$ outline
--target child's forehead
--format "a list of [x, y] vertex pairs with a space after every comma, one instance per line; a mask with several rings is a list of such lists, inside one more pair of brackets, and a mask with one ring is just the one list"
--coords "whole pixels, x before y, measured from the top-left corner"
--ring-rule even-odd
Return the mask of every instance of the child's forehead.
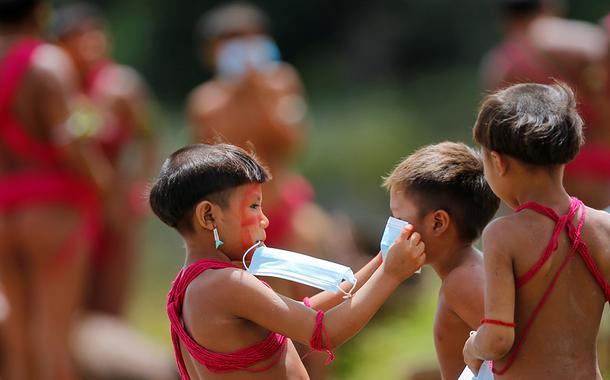
[[241, 185], [235, 188], [235, 191], [232, 192], [231, 198], [232, 200], [241, 199], [251, 199], [249, 200], [255, 199], [262, 198], [262, 188], [261, 184], [257, 183], [249, 183], [247, 184]]
[[417, 200], [413, 194], [405, 189], [400, 188], [396, 187], [392, 187], [390, 194], [390, 208], [395, 209], [407, 207], [416, 207], [417, 203]]

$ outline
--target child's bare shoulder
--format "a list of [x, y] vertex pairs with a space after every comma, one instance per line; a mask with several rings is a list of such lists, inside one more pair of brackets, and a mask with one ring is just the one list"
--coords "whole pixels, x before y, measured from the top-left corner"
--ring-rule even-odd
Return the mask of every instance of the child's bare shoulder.
[[449, 306], [453, 309], [459, 308], [459, 305], [470, 305], [482, 302], [484, 287], [484, 278], [485, 274], [483, 262], [479, 261], [469, 260], [451, 271], [444, 279], [441, 288], [442, 295]]
[[535, 222], [530, 214], [524, 213], [516, 213], [495, 219], [486, 226], [482, 234], [482, 238], [485, 255], [494, 254], [497, 252], [511, 252], [510, 247], [520, 246], [523, 239], [528, 239], [532, 232], [531, 228]]
[[240, 293], [247, 287], [256, 286], [260, 282], [255, 277], [243, 270], [238, 268], [221, 268], [223, 269], [208, 270], [196, 277], [189, 285], [185, 294], [185, 300], [193, 306], [198, 305], [203, 306], [208, 303], [218, 300], [223, 300], [223, 304], [226, 304], [228, 300], [235, 300]]
[[585, 227], [583, 237], [591, 253], [599, 264], [601, 270], [605, 273], [610, 273], [610, 251], [606, 248], [610, 246], [610, 214], [605, 211], [587, 208], [585, 218]]
[[608, 234], [610, 231], [610, 215], [608, 212], [587, 207], [586, 210], [586, 220], [595, 230], [595, 232], [598, 232], [604, 235], [604, 237], [610, 237]]

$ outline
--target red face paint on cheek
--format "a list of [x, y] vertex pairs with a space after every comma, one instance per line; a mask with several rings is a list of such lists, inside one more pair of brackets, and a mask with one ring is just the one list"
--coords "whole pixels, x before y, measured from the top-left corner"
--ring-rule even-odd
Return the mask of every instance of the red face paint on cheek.
[[262, 219], [262, 213], [255, 215], [250, 215], [254, 210], [249, 207], [261, 194], [261, 185], [259, 184], [248, 185], [248, 186], [244, 192], [240, 201], [240, 209], [241, 243], [243, 249], [247, 249], [257, 240], [256, 233], [256, 229], [260, 227]]

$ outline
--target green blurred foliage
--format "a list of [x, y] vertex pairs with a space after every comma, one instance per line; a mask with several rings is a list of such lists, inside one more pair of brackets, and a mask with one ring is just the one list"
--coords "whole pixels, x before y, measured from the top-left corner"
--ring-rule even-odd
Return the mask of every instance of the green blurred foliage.
[[[448, 0], [387, 0], [377, 1], [355, 0], [266, 0], [253, 2], [269, 13], [272, 24], [272, 32], [277, 40], [285, 59], [304, 71], [311, 63], [340, 62], [344, 84], [373, 83], [384, 79], [389, 80], [418, 77], [421, 71], [441, 70], [454, 65], [477, 65], [482, 55], [500, 36], [500, 26], [494, 4], [498, 0], [463, 0], [459, 2]], [[156, 0], [96, 0], [96, 4], [106, 11], [115, 40], [115, 52], [119, 61], [134, 66], [150, 81], [154, 90], [165, 103], [181, 104], [186, 93], [210, 74], [200, 63], [200, 45], [194, 33], [194, 27], [201, 13], [227, 1], [185, 1], [176, 2]], [[608, 3], [603, 0], [572, 0], [564, 3], [568, 15], [595, 22], [608, 12]], [[70, 3], [70, 0], [54, 0], [56, 4]]]

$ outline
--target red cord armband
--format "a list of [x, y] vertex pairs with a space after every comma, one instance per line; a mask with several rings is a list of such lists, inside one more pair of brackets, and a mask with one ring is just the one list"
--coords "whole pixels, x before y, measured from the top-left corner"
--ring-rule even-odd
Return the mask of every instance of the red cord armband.
[[311, 302], [309, 297], [304, 297], [303, 299], [303, 303], [306, 307], [311, 308]]
[[[307, 357], [311, 352], [316, 351], [324, 351], [328, 354], [328, 358], [326, 362], [327, 366], [334, 359], [334, 355], [329, 336], [324, 326], [323, 321], [324, 315], [324, 311], [318, 310], [316, 317], [316, 323], [310, 342], [310, 346], [311, 350], [303, 356], [303, 358]], [[324, 343], [324, 339], [325, 341], [325, 346]]]
[[490, 319], [485, 318], [480, 321], [481, 324], [491, 324], [509, 327], [516, 328], [516, 324], [513, 322], [505, 322], [500, 320]]

